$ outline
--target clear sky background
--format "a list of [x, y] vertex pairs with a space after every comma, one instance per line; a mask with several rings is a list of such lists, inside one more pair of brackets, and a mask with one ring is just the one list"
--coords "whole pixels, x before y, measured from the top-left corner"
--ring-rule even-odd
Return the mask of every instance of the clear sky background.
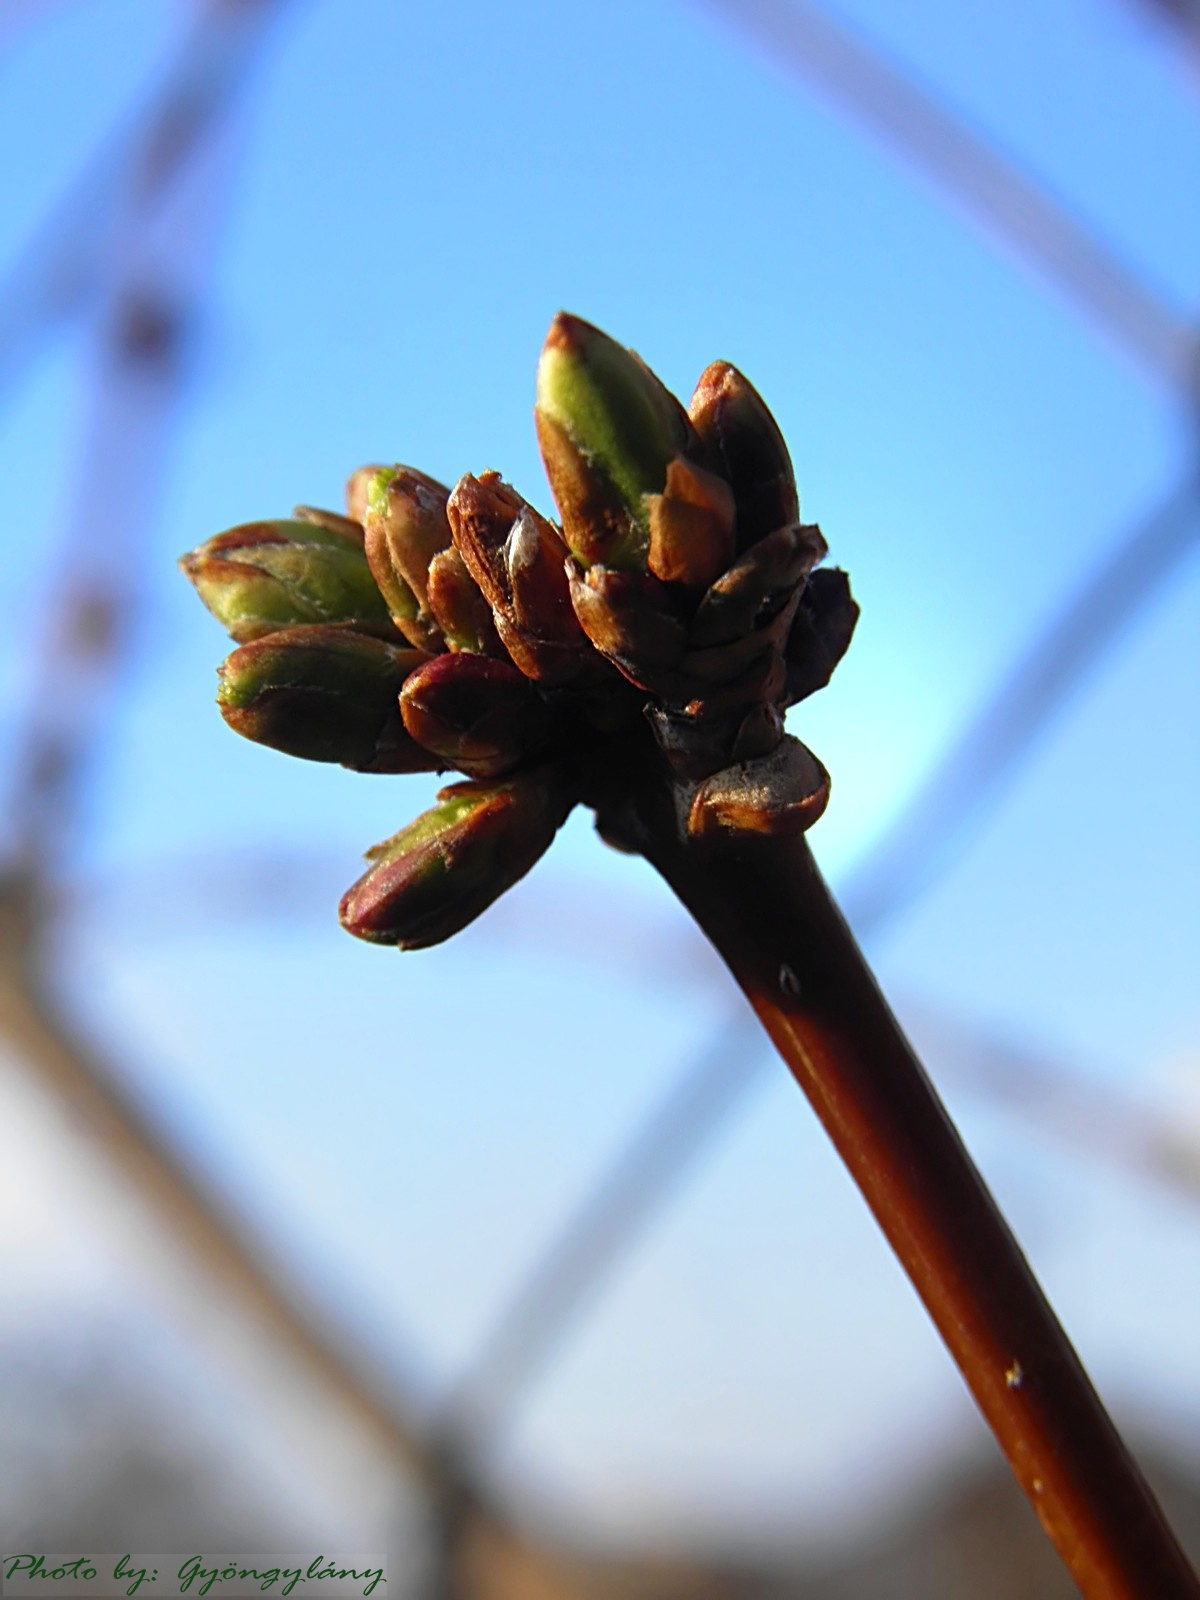
[[[715, 357], [739, 364], [773, 406], [793, 450], [805, 517], [819, 521], [864, 610], [858, 635], [832, 686], [790, 719], [834, 774], [833, 802], [812, 843], [835, 883], [860, 858], [1057, 604], [1186, 470], [1190, 440], [1182, 402], [872, 135], [701, 2], [407, 6], [380, 0], [310, 0], [287, 7], [255, 81], [183, 424], [171, 445], [134, 660], [70, 869], [82, 906], [64, 941], [64, 988], [189, 1149], [307, 1277], [400, 1363], [428, 1404], [451, 1382], [556, 1223], [729, 1011], [729, 987], [647, 867], [606, 852], [578, 815], [530, 879], [468, 934], [437, 952], [401, 957], [349, 942], [333, 913], [363, 849], [420, 810], [433, 781], [374, 779], [293, 762], [234, 739], [211, 706], [222, 637], [172, 565], [178, 553], [228, 524], [338, 500], [346, 473], [362, 461], [403, 459], [443, 478], [495, 466], [549, 511], [530, 415], [537, 351], [553, 311], [568, 307], [633, 345], [682, 396]], [[980, 1434], [955, 1374], [783, 1068], [768, 1072], [666, 1213], [647, 1231], [536, 1389], [500, 1459], [512, 1479], [547, 1486], [596, 1530], [806, 1528]], [[961, 860], [870, 952], [897, 1003], [1002, 1034], [1172, 1120], [1200, 1119], [1197, 563], [1193, 557], [1104, 657]], [[1200, 275], [1200, 75], [1151, 12], [1117, 0], [842, 2], [838, 10], [1062, 196], [1179, 314], [1195, 316]], [[959, 1089], [931, 1030], [931, 1057], [974, 1148], [1105, 1393], [1180, 1439], [1200, 1425], [1200, 1210]], [[0, 57], [0, 262], [10, 261], [98, 141], [144, 95], [189, 13], [154, 0], [54, 5]], [[7, 488], [0, 675], [10, 749], [72, 507], [89, 400], [87, 329], [57, 340], [0, 417], [0, 473]], [[196, 888], [268, 853], [296, 860], [295, 876], [237, 912]]]

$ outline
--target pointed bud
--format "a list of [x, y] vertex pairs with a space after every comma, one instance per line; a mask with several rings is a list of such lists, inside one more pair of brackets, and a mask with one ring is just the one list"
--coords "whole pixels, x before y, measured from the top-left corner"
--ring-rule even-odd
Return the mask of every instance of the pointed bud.
[[406, 732], [445, 763], [478, 778], [497, 777], [525, 762], [543, 746], [551, 729], [551, 715], [544, 701], [524, 676], [511, 664], [477, 655], [459, 654], [434, 657], [407, 678], [400, 696], [400, 707]]
[[305, 759], [340, 763], [360, 770], [398, 772], [436, 769], [439, 760], [414, 742], [403, 727], [397, 698], [407, 675], [426, 659], [419, 651], [393, 647], [377, 639], [338, 627], [302, 626], [270, 634], [236, 650], [219, 668], [218, 706], [233, 730], [256, 742]]
[[358, 938], [411, 950], [434, 945], [462, 929], [524, 875], [548, 847], [572, 804], [555, 773], [546, 769], [496, 786], [465, 782], [441, 790], [439, 804], [369, 854], [372, 865], [343, 898], [340, 909], [341, 924]]
[[352, 523], [347, 531], [306, 520], [273, 520], [242, 525], [215, 536], [181, 559], [180, 565], [211, 612], [238, 642], [247, 642], [298, 624], [341, 623], [391, 639], [396, 636], [363, 552], [361, 533]]
[[398, 628], [419, 648], [440, 649], [442, 642], [428, 608], [428, 569], [433, 557], [452, 542], [446, 514], [447, 489], [425, 475], [404, 466], [380, 470], [370, 482], [364, 527], [366, 559]]
[[453, 545], [437, 554], [430, 563], [427, 591], [429, 609], [451, 652], [467, 652], [501, 657], [504, 653], [497, 636], [491, 608], [469, 572], [458, 549]]
[[847, 574], [839, 568], [817, 569], [810, 575], [789, 633], [785, 650], [787, 670], [786, 703], [790, 705], [825, 687], [849, 645], [859, 616], [859, 608], [851, 594]]
[[739, 549], [745, 549], [779, 527], [799, 521], [799, 505], [791, 459], [777, 423], [762, 398], [738, 370], [726, 362], [714, 362], [703, 372], [687, 409], [694, 429], [709, 452], [709, 461], [730, 484], [736, 501]]
[[646, 497], [650, 516], [649, 570], [656, 578], [703, 589], [728, 569], [735, 555], [734, 523], [735, 519], [734, 499], [730, 488], [722, 479], [679, 456], [670, 461], [663, 493]]
[[553, 321], [539, 362], [535, 416], [545, 468], [562, 518], [566, 544], [585, 566], [601, 561], [610, 567], [633, 569], [643, 566], [649, 542], [649, 513], [644, 496], [662, 493], [669, 461], [691, 443], [691, 433], [684, 410], [641, 359], [583, 320], [560, 312]]

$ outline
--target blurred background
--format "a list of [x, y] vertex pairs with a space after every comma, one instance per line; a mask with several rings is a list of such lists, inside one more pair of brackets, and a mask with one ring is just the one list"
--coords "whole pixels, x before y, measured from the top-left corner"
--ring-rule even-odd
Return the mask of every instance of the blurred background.
[[369, 778], [293, 761], [230, 736], [211, 703], [224, 638], [173, 566], [178, 554], [226, 525], [340, 500], [346, 473], [365, 460], [413, 463], [446, 481], [493, 466], [549, 511], [531, 420], [535, 359], [552, 312], [565, 306], [633, 345], [684, 398], [710, 359], [735, 361], [773, 406], [793, 450], [805, 519], [819, 521], [864, 610], [854, 647], [829, 689], [790, 715], [835, 778], [813, 847], [1088, 1366], [1195, 1553], [1200, 1554], [1200, 944], [1200, 587], [1195, 338], [1200, 261], [1200, 11], [1193, 0], [909, 0], [664, 0], [416, 6], [361, 0], [0, 0], [0, 472], [6, 491], [0, 667], [4, 767], [0, 947], [0, 1533], [6, 1550], [389, 1551], [396, 1596], [983, 1597], [1070, 1594], [947, 1357], [798, 1091], [761, 1042], [718, 963], [644, 863], [606, 851], [578, 813], [534, 874], [449, 947], [406, 957], [347, 940], [334, 913], [364, 849], [418, 812], [437, 780]]

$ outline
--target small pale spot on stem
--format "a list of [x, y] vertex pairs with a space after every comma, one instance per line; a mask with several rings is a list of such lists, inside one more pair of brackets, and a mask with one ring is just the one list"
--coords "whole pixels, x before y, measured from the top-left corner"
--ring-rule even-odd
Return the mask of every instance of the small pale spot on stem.
[[1024, 1378], [1023, 1370], [1019, 1361], [1015, 1360], [1005, 1373], [1006, 1386], [1010, 1389], [1020, 1388]]

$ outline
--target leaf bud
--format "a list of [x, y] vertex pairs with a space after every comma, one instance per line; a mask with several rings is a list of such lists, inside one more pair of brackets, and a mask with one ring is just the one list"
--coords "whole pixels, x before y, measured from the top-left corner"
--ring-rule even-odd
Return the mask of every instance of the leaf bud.
[[635, 569], [643, 566], [649, 546], [650, 518], [645, 496], [662, 493], [670, 460], [687, 447], [693, 438], [684, 409], [640, 358], [582, 319], [560, 312], [552, 323], [538, 367], [535, 418], [544, 464], [562, 518], [565, 542], [584, 567], [600, 562], [614, 568]]
[[828, 803], [830, 784], [828, 773], [809, 749], [792, 736], [786, 736], [771, 753], [755, 760], [742, 761], [713, 774], [698, 785], [689, 811], [688, 830], [694, 837], [726, 831], [754, 832], [775, 835], [793, 835], [803, 832], [819, 819]]
[[404, 728], [397, 700], [405, 679], [426, 657], [416, 650], [399, 648], [347, 629], [323, 626], [301, 626], [269, 634], [234, 651], [219, 668], [218, 706], [228, 725], [245, 737], [288, 754], [317, 761], [335, 762], [364, 771], [407, 772], [436, 769], [439, 759], [413, 741]]
[[799, 504], [791, 458], [778, 425], [762, 398], [744, 376], [729, 363], [717, 361], [704, 370], [687, 408], [693, 427], [708, 452], [708, 462], [729, 482], [737, 505], [738, 548], [745, 549], [779, 527], [799, 521]]
[[342, 623], [389, 639], [396, 634], [365, 557], [360, 529], [350, 523], [343, 529], [308, 520], [268, 520], [242, 525], [218, 534], [181, 559], [180, 565], [207, 607], [238, 642], [248, 642], [295, 625]]
[[462, 783], [441, 790], [437, 805], [369, 853], [370, 867], [343, 897], [340, 908], [341, 924], [357, 938], [410, 950], [432, 946], [464, 928], [528, 871], [550, 844], [572, 803], [557, 773], [545, 768], [500, 784]]
[[433, 650], [442, 648], [442, 639], [428, 609], [428, 570], [433, 557], [452, 542], [446, 512], [448, 490], [423, 474], [402, 465], [377, 472], [369, 486], [364, 526], [366, 559], [397, 626], [414, 645]]
[[419, 667], [407, 678], [400, 696], [400, 710], [407, 733], [447, 764], [478, 778], [498, 777], [524, 762], [544, 744], [551, 726], [551, 712], [525, 676], [509, 663], [468, 653], [436, 656]]

